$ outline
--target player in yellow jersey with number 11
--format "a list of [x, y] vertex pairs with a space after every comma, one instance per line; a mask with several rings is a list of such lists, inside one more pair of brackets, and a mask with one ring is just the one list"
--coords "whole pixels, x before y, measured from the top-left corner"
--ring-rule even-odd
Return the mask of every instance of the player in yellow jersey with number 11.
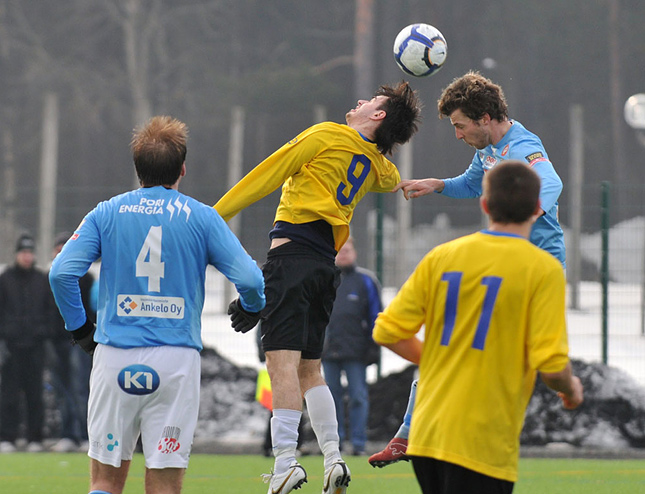
[[[526, 409], [533, 390], [536, 374], [561, 397], [565, 408], [574, 409], [584, 400], [580, 379], [573, 376], [569, 360], [565, 318], [565, 278], [560, 261], [528, 241], [532, 224], [541, 212], [539, 199], [540, 179], [536, 172], [517, 159], [500, 163], [485, 174], [481, 204], [490, 221], [487, 229], [438, 246], [425, 256], [388, 307], [377, 318], [373, 335], [376, 341], [419, 366], [420, 374], [407, 451], [424, 494], [510, 494], [516, 481], [520, 434]], [[426, 329], [423, 343], [414, 336], [423, 325]]]

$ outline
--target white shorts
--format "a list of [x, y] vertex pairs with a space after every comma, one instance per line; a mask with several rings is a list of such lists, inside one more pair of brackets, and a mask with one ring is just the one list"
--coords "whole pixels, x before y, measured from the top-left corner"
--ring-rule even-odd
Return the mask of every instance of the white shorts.
[[200, 356], [198, 351], [192, 348], [167, 346], [124, 349], [99, 344], [95, 351], [91, 376], [88, 412], [89, 456], [101, 463], [119, 467], [122, 460], [131, 460], [140, 434], [141, 436], [146, 467], [155, 469], [168, 468], [187, 468], [199, 411], [200, 375]]

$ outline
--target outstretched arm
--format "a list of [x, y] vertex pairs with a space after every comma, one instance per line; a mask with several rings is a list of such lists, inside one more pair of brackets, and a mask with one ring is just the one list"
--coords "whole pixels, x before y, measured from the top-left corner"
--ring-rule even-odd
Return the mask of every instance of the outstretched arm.
[[439, 179], [431, 178], [419, 179], [403, 180], [397, 184], [393, 190], [395, 192], [402, 189], [406, 199], [415, 198], [435, 192], [441, 192], [444, 188], [444, 181]]

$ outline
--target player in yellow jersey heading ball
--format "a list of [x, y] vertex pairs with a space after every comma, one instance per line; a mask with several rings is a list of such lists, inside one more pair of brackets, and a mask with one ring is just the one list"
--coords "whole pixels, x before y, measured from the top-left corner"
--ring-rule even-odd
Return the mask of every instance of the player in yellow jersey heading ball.
[[[226, 221], [245, 208], [282, 186], [282, 194], [270, 235], [271, 246], [263, 269], [267, 304], [262, 312], [261, 337], [273, 391], [272, 439], [275, 462], [273, 474], [267, 477], [270, 494], [286, 494], [306, 482], [306, 473], [295, 458], [303, 396], [307, 404], [312, 426], [324, 456], [323, 493], [344, 494], [350, 479], [350, 472], [340, 455], [336, 415], [333, 398], [321, 374], [321, 359], [324, 337], [339, 281], [339, 271], [334, 262], [336, 253], [349, 237], [349, 226], [355, 207], [367, 192], [389, 192], [400, 182], [400, 175], [394, 164], [386, 157], [399, 144], [407, 142], [417, 130], [420, 112], [419, 100], [406, 81], [394, 86], [381, 86], [371, 100], [359, 100], [357, 106], [346, 114], [346, 125], [326, 122], [312, 126], [276, 151], [238, 182], [214, 207]], [[261, 314], [249, 314], [235, 300], [229, 308], [234, 328], [243, 332], [251, 330]]]
[[[569, 359], [565, 319], [565, 276], [557, 258], [528, 242], [532, 224], [541, 212], [539, 199], [540, 177], [522, 161], [501, 162], [484, 176], [481, 206], [490, 221], [487, 229], [438, 246], [425, 256], [388, 307], [377, 318], [373, 335], [376, 341], [419, 366], [420, 374], [407, 451], [423, 492], [437, 494], [510, 494], [516, 481], [520, 432], [537, 373], [561, 398], [565, 408], [574, 409], [584, 400], [580, 379], [573, 376]], [[425, 334], [423, 343], [415, 336], [424, 324]]]

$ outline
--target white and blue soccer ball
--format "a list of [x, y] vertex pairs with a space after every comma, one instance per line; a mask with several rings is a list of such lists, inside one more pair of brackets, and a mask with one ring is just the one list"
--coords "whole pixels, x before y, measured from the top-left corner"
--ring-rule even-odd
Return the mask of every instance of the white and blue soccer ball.
[[393, 50], [395, 59], [399, 67], [407, 74], [419, 77], [428, 76], [437, 72], [445, 62], [447, 54], [447, 42], [439, 30], [429, 24], [417, 23], [408, 26], [401, 30], [395, 40]]

